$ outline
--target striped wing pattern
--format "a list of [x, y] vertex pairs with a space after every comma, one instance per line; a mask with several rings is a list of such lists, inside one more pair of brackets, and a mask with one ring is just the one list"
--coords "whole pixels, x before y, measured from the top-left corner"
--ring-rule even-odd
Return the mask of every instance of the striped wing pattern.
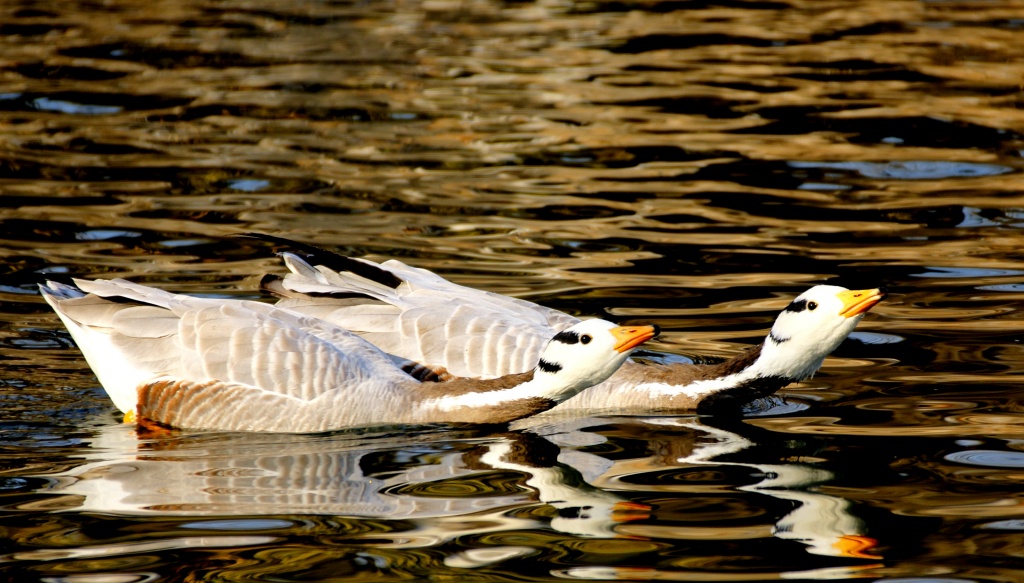
[[[291, 272], [281, 283], [286, 290], [297, 293], [281, 300], [280, 305], [329, 321], [359, 334], [386, 352], [407, 360], [443, 367], [456, 376], [491, 378], [530, 370], [535, 366], [544, 346], [555, 333], [580, 321], [570, 315], [525, 301], [454, 284], [430, 272], [391, 259], [376, 267], [401, 279], [402, 283], [394, 288], [352, 273], [335, 271], [321, 265], [312, 265], [296, 255], [285, 253], [283, 257]], [[362, 294], [380, 303], [368, 303], [365, 298], [352, 299], [347, 294]], [[342, 296], [332, 300], [331, 294]], [[375, 266], [372, 262], [357, 260]]]
[[[177, 295], [121, 280], [75, 282], [90, 295], [72, 297], [65, 288], [62, 297], [51, 291], [48, 299], [64, 320], [71, 320], [76, 327], [69, 327], [103, 385], [112, 393], [135, 391], [155, 398], [173, 385], [182, 389], [180, 399], [161, 402], [160, 410], [174, 414], [188, 413], [190, 421], [180, 425], [197, 428], [207, 426], [244, 429], [244, 419], [209, 426], [202, 416], [219, 408], [202, 405], [226, 398], [259, 402], [259, 406], [234, 408], [243, 412], [261, 411], [273, 415], [312, 413], [316, 408], [309, 405], [330, 397], [350, 404], [354, 416], [360, 407], [374, 407], [411, 380], [396, 368], [389, 357], [358, 336], [328, 322], [258, 302], [208, 299]], [[264, 421], [254, 428], [276, 430]], [[301, 418], [287, 423], [304, 424]]]

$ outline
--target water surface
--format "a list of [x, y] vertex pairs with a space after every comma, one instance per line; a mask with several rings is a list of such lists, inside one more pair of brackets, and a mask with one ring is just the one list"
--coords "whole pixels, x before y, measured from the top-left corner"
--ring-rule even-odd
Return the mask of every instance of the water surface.
[[[818, 1], [628, 2], [125, 2], [11, 2], [0, 8], [0, 489], [0, 573], [17, 581], [385, 581], [434, 578], [479, 581], [590, 579], [744, 581], [860, 579], [922, 583], [1019, 581], [1024, 513], [1021, 499], [1024, 257], [1021, 167], [1024, 4], [1018, 2]], [[273, 233], [377, 259], [398, 258], [468, 285], [526, 298], [579, 315], [659, 324], [665, 332], [652, 347], [664, 359], [724, 358], [760, 340], [780, 308], [809, 285], [886, 286], [893, 292], [809, 381], [788, 387], [744, 418], [620, 417], [535, 421], [503, 432], [462, 427], [391, 427], [306, 437], [205, 433], [138, 434], [121, 423], [69, 337], [35, 290], [46, 276], [123, 277], [185, 293], [254, 299], [261, 274], [282, 271], [270, 245], [235, 235], [250, 231]]]

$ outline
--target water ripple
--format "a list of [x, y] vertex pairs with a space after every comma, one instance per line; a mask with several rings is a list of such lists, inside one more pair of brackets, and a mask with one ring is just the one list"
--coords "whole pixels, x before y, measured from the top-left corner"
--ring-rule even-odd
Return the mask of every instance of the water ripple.
[[920, 180], [963, 177], [994, 176], [1011, 172], [1014, 168], [993, 164], [941, 161], [901, 161], [884, 163], [862, 162], [789, 162], [793, 168], [816, 168], [853, 171], [867, 178], [889, 178], [905, 180]]
[[1018, 452], [991, 450], [970, 450], [947, 454], [944, 458], [948, 461], [970, 465], [987, 467], [1008, 468], [1024, 468], [1024, 452]]

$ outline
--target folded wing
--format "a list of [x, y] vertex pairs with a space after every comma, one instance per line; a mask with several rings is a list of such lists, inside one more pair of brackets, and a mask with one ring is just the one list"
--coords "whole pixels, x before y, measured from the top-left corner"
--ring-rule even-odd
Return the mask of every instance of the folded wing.
[[[142, 415], [152, 404], [143, 399], [159, 400], [166, 415], [182, 415], [187, 406], [190, 416], [187, 424], [159, 417], [154, 420], [187, 427], [213, 426], [242, 429], [242, 416], [230, 425], [207, 425], [203, 419], [224, 413], [230, 400], [237, 401], [233, 408], [250, 416], [313, 413], [312, 404], [325, 399], [349, 401], [355, 406], [388, 396], [398, 385], [411, 380], [396, 367], [387, 355], [356, 335], [327, 322], [258, 302], [218, 300], [177, 295], [121, 280], [77, 281], [81, 289], [51, 283], [43, 289], [44, 296], [64, 321], [104, 387], [121, 410], [128, 411], [139, 405]], [[171, 388], [180, 389], [189, 399], [167, 400]], [[236, 405], [245, 400], [261, 403], [259, 410]], [[256, 426], [274, 431], [264, 422]]]
[[349, 262], [358, 262], [360, 274], [347, 269], [335, 270], [336, 262], [316, 262], [323, 254], [305, 257], [285, 252], [283, 257], [291, 273], [279, 280], [265, 280], [264, 287], [282, 297], [278, 305], [320, 318], [356, 332], [386, 352], [411, 361], [445, 368], [454, 375], [489, 378], [530, 370], [536, 363], [544, 346], [553, 335], [580, 321], [568, 314], [518, 299], [457, 285], [430, 272], [390, 260], [379, 265], [365, 260], [343, 258]]

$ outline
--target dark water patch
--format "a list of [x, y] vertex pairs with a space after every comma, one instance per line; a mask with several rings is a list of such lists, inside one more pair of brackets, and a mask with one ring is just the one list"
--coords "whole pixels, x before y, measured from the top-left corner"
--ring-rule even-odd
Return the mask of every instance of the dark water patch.
[[[649, 249], [652, 248], [641, 240], [613, 237], [588, 239], [584, 241], [573, 238], [556, 238], [537, 238], [538, 242], [543, 243], [546, 247], [541, 253], [545, 256], [569, 258], [582, 253], [612, 253], [629, 252]], [[587, 267], [580, 267], [578, 271], [587, 272]], [[615, 268], [604, 267], [614, 272]], [[624, 265], [620, 269], [627, 269]]]
[[701, 115], [715, 119], [736, 119], [750, 114], [740, 108], [751, 105], [757, 102], [750, 100], [736, 100], [713, 97], [687, 97], [672, 97], [638, 100], [619, 104], [634, 107], [646, 107], [655, 109], [661, 112], [675, 114]]
[[[33, 37], [44, 36], [53, 32], [65, 32], [72, 27], [69, 25], [50, 23], [8, 23], [0, 24], [0, 36], [27, 37]], [[57, 18], [56, 16], [44, 12], [40, 12], [43, 17]], [[20, 13], [15, 17], [24, 18], [37, 18], [41, 16], [21, 16]]]
[[78, 239], [75, 235], [81, 228], [81, 224], [53, 221], [47, 222], [16, 219], [7, 219], [0, 221], [0, 229], [11, 237], [16, 237], [19, 241], [39, 243], [45, 241], [61, 243], [72, 243]]
[[924, 576], [920, 577], [909, 577], [887, 578], [879, 579], [877, 583], [976, 583], [978, 579], [967, 579], [951, 577], [943, 577]]
[[[838, 285], [858, 289], [873, 285], [890, 285], [895, 279], [888, 277], [886, 268], [871, 266], [860, 266], [854, 274], [840, 268], [844, 260], [823, 260], [812, 255], [774, 246], [754, 248], [744, 245], [720, 244], [711, 249], [682, 244], [661, 245], [625, 240], [599, 240], [585, 246], [567, 245], [556, 239], [545, 240], [551, 247], [543, 256], [572, 256], [573, 252], [644, 251], [656, 254], [667, 259], [635, 259], [623, 266], [592, 268], [580, 267], [574, 270], [583, 273], [596, 272], [627, 277], [631, 274], [650, 273], [658, 275], [686, 277], [703, 277], [727, 274], [755, 274], [768, 286], [780, 293], [796, 295], [816, 283]], [[813, 273], [824, 274], [809, 284], [793, 284], [783, 275], [773, 276], [764, 274]], [[714, 299], [718, 302], [730, 297], [730, 293], [743, 293], [741, 288], [731, 290], [720, 288], [715, 290]], [[739, 329], [748, 326], [731, 313], [727, 320]], [[742, 233], [742, 230], [724, 231], [725, 235]], [[834, 273], [844, 273], [838, 276], [828, 275]]]
[[[654, 215], [648, 217], [651, 221], [673, 225], [699, 225], [716, 226], [716, 222], [708, 218], [696, 215], [688, 214], [680, 214]], [[726, 229], [731, 229], [735, 227], [718, 226], [719, 228]], [[751, 230], [756, 227], [750, 227]]]
[[12, 17], [29, 19], [36, 18], [58, 18], [60, 14], [35, 7], [25, 8], [18, 8], [12, 12]]
[[991, 28], [1009, 30], [1017, 30], [1024, 29], [1024, 18], [1009, 18], [1005, 19], [995, 19], [982, 22], [971, 23], [972, 26], [977, 26], [987, 28]]
[[[968, 211], [963, 207], [952, 205], [937, 205], [929, 208], [897, 210], [883, 213], [887, 220], [896, 223], [910, 224], [917, 223], [929, 231], [928, 236], [930, 240], [939, 240], [945, 237], [953, 237], [955, 234], [947, 234], [935, 231], [965, 227], [965, 222], [968, 222]], [[900, 235], [899, 239], [890, 239], [883, 236], [878, 243], [888, 240], [894, 244], [899, 244], [900, 239], [904, 240], [903, 245], [915, 245], [913, 238], [919, 235], [915, 233], [905, 233]]]
[[809, 73], [793, 72], [787, 73], [785, 77], [811, 81], [819, 81], [832, 83], [837, 82], [868, 81], [899, 81], [918, 84], [939, 82], [940, 78], [913, 70], [903, 66], [862, 60], [849, 60], [832, 62], [804, 62], [792, 63], [796, 67], [802, 67], [815, 70]]
[[128, 111], [145, 111], [171, 109], [191, 103], [192, 98], [176, 98], [158, 95], [126, 95], [114, 93], [93, 93], [62, 91], [49, 93], [10, 93], [0, 94], [0, 111], [21, 112], [35, 111], [71, 114], [76, 115], [110, 115]]
[[717, 87], [739, 91], [746, 91], [765, 94], [770, 94], [783, 93], [795, 90], [796, 86], [792, 85], [772, 83], [761, 83], [750, 81], [716, 82], [714, 81], [705, 81], [701, 84], [713, 87]]
[[120, 143], [105, 143], [85, 138], [75, 138], [59, 145], [55, 144], [34, 142], [25, 142], [21, 144], [22, 148], [33, 151], [74, 152], [111, 156], [122, 155], [151, 154], [160, 154], [158, 150]]
[[47, 485], [47, 480], [40, 478], [19, 477], [5, 476], [0, 476], [0, 508], [10, 507], [13, 495], [24, 494], [43, 488]]
[[[854, 36], [862, 36], [871, 37], [877, 35], [912, 33], [913, 29], [905, 23], [897, 21], [881, 21], [859, 26], [858, 26], [826, 32], [814, 32], [810, 38], [810, 43], [820, 44], [834, 41]], [[853, 60], [854, 64], [859, 61]]]
[[321, 82], [291, 82], [278, 85], [272, 85], [267, 87], [268, 90], [282, 91], [291, 93], [314, 94], [322, 93], [342, 86]]
[[710, 155], [706, 152], [691, 152], [682, 147], [670, 146], [640, 146], [634, 147], [576, 150], [569, 153], [563, 152], [543, 152], [524, 157], [522, 161], [523, 165], [538, 166], [559, 165], [559, 166], [614, 169], [636, 167], [644, 163], [657, 162], [679, 162], [706, 159]]
[[706, 34], [653, 34], [631, 38], [619, 44], [609, 47], [610, 52], [624, 54], [638, 54], [649, 52], [667, 50], [681, 50], [712, 46], [732, 46], [765, 47], [779, 46], [784, 43], [771, 39], [715, 33]]
[[750, 0], [685, 0], [622, 2], [618, 0], [600, 0], [602, 1], [584, 3], [573, 5], [570, 13], [576, 14], [603, 13], [611, 13], [637, 11], [655, 14], [663, 14], [672, 12], [711, 9], [718, 7], [725, 8], [736, 8], [746, 10], [771, 11], [783, 10], [793, 8], [790, 4], [779, 2]]
[[[329, 183], [310, 177], [292, 179], [268, 177], [257, 172], [238, 169], [189, 169], [181, 168], [169, 187], [164, 192], [171, 195], [177, 194], [200, 195], [226, 195], [206, 207], [213, 211], [215, 206], [234, 207], [241, 212], [251, 210], [251, 199], [243, 198], [247, 195], [258, 196], [271, 196], [276, 193], [292, 195], [309, 195], [314, 198], [335, 194], [337, 188]], [[180, 207], [195, 207], [181, 200]]]
[[[54, 201], [54, 197], [47, 197], [25, 196], [9, 194], [3, 194], [0, 198], [0, 208], [18, 209], [24, 207], [53, 205]], [[122, 204], [121, 200], [113, 196], [97, 196], [83, 195], [81, 196], [60, 198], [59, 202], [61, 206], [68, 207], [110, 205]]]
[[204, 52], [196, 50], [179, 50], [157, 46], [150, 46], [129, 42], [112, 42], [59, 49], [58, 53], [67, 57], [89, 59], [124, 61], [144, 64], [157, 69], [166, 70], [204, 68], [266, 67], [269, 63], [249, 55], [229, 52]]
[[[717, 191], [698, 194], [702, 200], [706, 200], [709, 206], [739, 211], [745, 214], [762, 217], [770, 217], [794, 221], [830, 221], [877, 222], [883, 220], [887, 222], [896, 222], [883, 211], [874, 209], [857, 210], [833, 208], [817, 203], [795, 201], [791, 198], [738, 191], [728, 192]], [[804, 233], [800, 236], [813, 236], [815, 233]]]
[[[804, 182], [805, 178], [795, 175], [790, 167], [785, 162], [742, 159], [716, 164], [710, 164], [699, 168], [696, 172], [679, 177], [691, 180], [703, 180], [734, 183], [752, 187], [788, 190], [797, 190]], [[729, 200], [744, 198], [749, 201], [751, 195], [740, 192], [732, 192], [712, 193], [701, 193], [701, 197], [708, 196], [723, 204], [727, 204]], [[757, 203], [761, 206], [767, 206], [768, 203]]]
[[[164, 122], [190, 122], [212, 117], [227, 116], [252, 119], [292, 119], [298, 117], [310, 120], [365, 122], [388, 120], [396, 121], [394, 112], [389, 110], [387, 104], [377, 103], [368, 103], [366, 107], [316, 107], [304, 106], [270, 107], [251, 105], [221, 104], [210, 104], [186, 108], [176, 113], [154, 114], [153, 120]], [[413, 120], [420, 119], [421, 114], [416, 113]]]
[[790, 162], [792, 168], [805, 169], [814, 168], [830, 171], [840, 171], [868, 178], [915, 180], [932, 180], [946, 178], [964, 178], [999, 175], [1014, 171], [1011, 167], [993, 164], [975, 163], [951, 161], [923, 161], [863, 162]]
[[[151, 195], [155, 191], [167, 194], [195, 194], [220, 193], [231, 190], [229, 186], [233, 180], [247, 180], [252, 176], [251, 171], [200, 167], [196, 168], [165, 165], [147, 165], [136, 159], [114, 166], [103, 166], [98, 159], [95, 165], [61, 165], [59, 158], [48, 158], [44, 160], [9, 158], [0, 159], [0, 172], [5, 173], [6, 177], [22, 180], [44, 180], [70, 184], [79, 183], [95, 183], [99, 189], [112, 187], [111, 196], [105, 199], [107, 204], [116, 204], [118, 196]], [[53, 204], [55, 200], [67, 201], [67, 206], [79, 206], [86, 204], [71, 196], [37, 197], [41, 204]], [[285, 187], [293, 182], [274, 179], [271, 184]], [[298, 180], [293, 183], [299, 186], [313, 184], [316, 180]], [[149, 162], [150, 155], [128, 153], [125, 157], [146, 156], [143, 160]], [[86, 194], [82, 200], [96, 200], [96, 196]], [[188, 160], [181, 163], [187, 166]]]
[[797, 135], [823, 131], [850, 134], [845, 138], [852, 144], [873, 144], [888, 143], [898, 139], [900, 145], [939, 148], [983, 148], [996, 150], [1016, 148], [1022, 136], [1009, 130], [994, 129], [967, 122], [950, 121], [926, 117], [864, 118], [851, 119], [816, 116], [812, 108], [786, 107], [784, 119], [778, 112], [759, 112], [764, 117], [778, 120], [758, 127], [733, 130], [730, 133], [745, 134]]
[[300, 204], [295, 207], [295, 212], [308, 213], [319, 215], [347, 215], [357, 213], [358, 211], [342, 204], [332, 205], [310, 202]]
[[[256, 23], [252, 23], [239, 21], [213, 19], [205, 20], [190, 19], [181, 21], [179, 25], [182, 29], [191, 30], [214, 29], [223, 34], [227, 38], [237, 39], [256, 38], [262, 38], [266, 36], [266, 28]], [[141, 21], [136, 24], [147, 24]]]
[[[17, 336], [6, 338], [0, 338], [0, 348], [8, 348], [26, 350], [53, 349], [65, 349], [74, 347], [74, 343], [67, 336], [60, 334], [55, 334], [53, 330], [45, 330], [29, 328], [21, 328], [16, 330]], [[27, 286], [22, 289], [22, 293], [38, 293], [38, 289], [34, 290]]]
[[[760, 117], [770, 120], [783, 120], [800, 119], [811, 116], [820, 116], [826, 119], [832, 119], [822, 114], [851, 111], [873, 107], [869, 104], [852, 102], [841, 104], [818, 103], [811, 105], [784, 105], [761, 107], [754, 108]], [[747, 130], [753, 132], [757, 127]]]
[[377, 13], [371, 8], [358, 3], [340, 2], [331, 4], [328, 9], [323, 12], [310, 11], [284, 4], [274, 5], [273, 9], [265, 9], [257, 5], [233, 6], [229, 9], [218, 6], [204, 6], [202, 11], [217, 23], [225, 22], [229, 23], [235, 21], [241, 15], [246, 18], [263, 19], [293, 25], [307, 26], [316, 28], [329, 26], [333, 24], [349, 22], [363, 18], [388, 14], [387, 9]]
[[381, 212], [412, 214], [426, 214], [440, 216], [491, 216], [498, 215], [501, 211], [494, 209], [475, 209], [463, 207], [450, 201], [434, 204], [413, 202], [391, 197], [387, 198], [376, 198], [374, 201], [376, 209]]
[[[50, 64], [43, 62], [17, 64], [12, 69], [24, 77], [35, 79], [48, 79], [52, 80], [61, 79], [87, 81], [106, 81], [123, 78], [131, 74], [131, 72], [106, 70], [93, 67], [78, 66], [62, 64]], [[0, 26], [0, 34], [2, 34], [2, 26]]]
[[[179, 236], [168, 238], [165, 233], [143, 229], [109, 233], [100, 238], [91, 236], [93, 232], [77, 224], [61, 221], [25, 221], [10, 219], [0, 221], [0, 228], [16, 234], [23, 241], [47, 242], [52, 245], [63, 246], [76, 261], [87, 265], [90, 257], [122, 257], [126, 258], [159, 255], [173, 253], [177, 261], [204, 263], [220, 260], [231, 261], [240, 253], [247, 255], [251, 254], [251, 249], [244, 239], [228, 236], [221, 238], [186, 238]], [[49, 263], [45, 269], [38, 269], [26, 264], [26, 270], [21, 271], [20, 277], [40, 280], [68, 267]], [[179, 274], [184, 280], [202, 278], [197, 274]], [[97, 273], [110, 269], [104, 265], [90, 267]], [[76, 265], [76, 269], [81, 269], [81, 265]], [[185, 250], [189, 255], [182, 255]]]
[[136, 218], [162, 220], [164, 219], [194, 221], [198, 223], [221, 225], [237, 225], [245, 222], [237, 215], [245, 210], [240, 207], [236, 213], [214, 210], [188, 209], [157, 209], [138, 211], [128, 215]]
[[582, 205], [546, 205], [531, 209], [527, 208], [499, 213], [503, 216], [525, 219], [548, 221], [583, 220], [608, 218], [632, 215], [632, 210], [594, 205]]

